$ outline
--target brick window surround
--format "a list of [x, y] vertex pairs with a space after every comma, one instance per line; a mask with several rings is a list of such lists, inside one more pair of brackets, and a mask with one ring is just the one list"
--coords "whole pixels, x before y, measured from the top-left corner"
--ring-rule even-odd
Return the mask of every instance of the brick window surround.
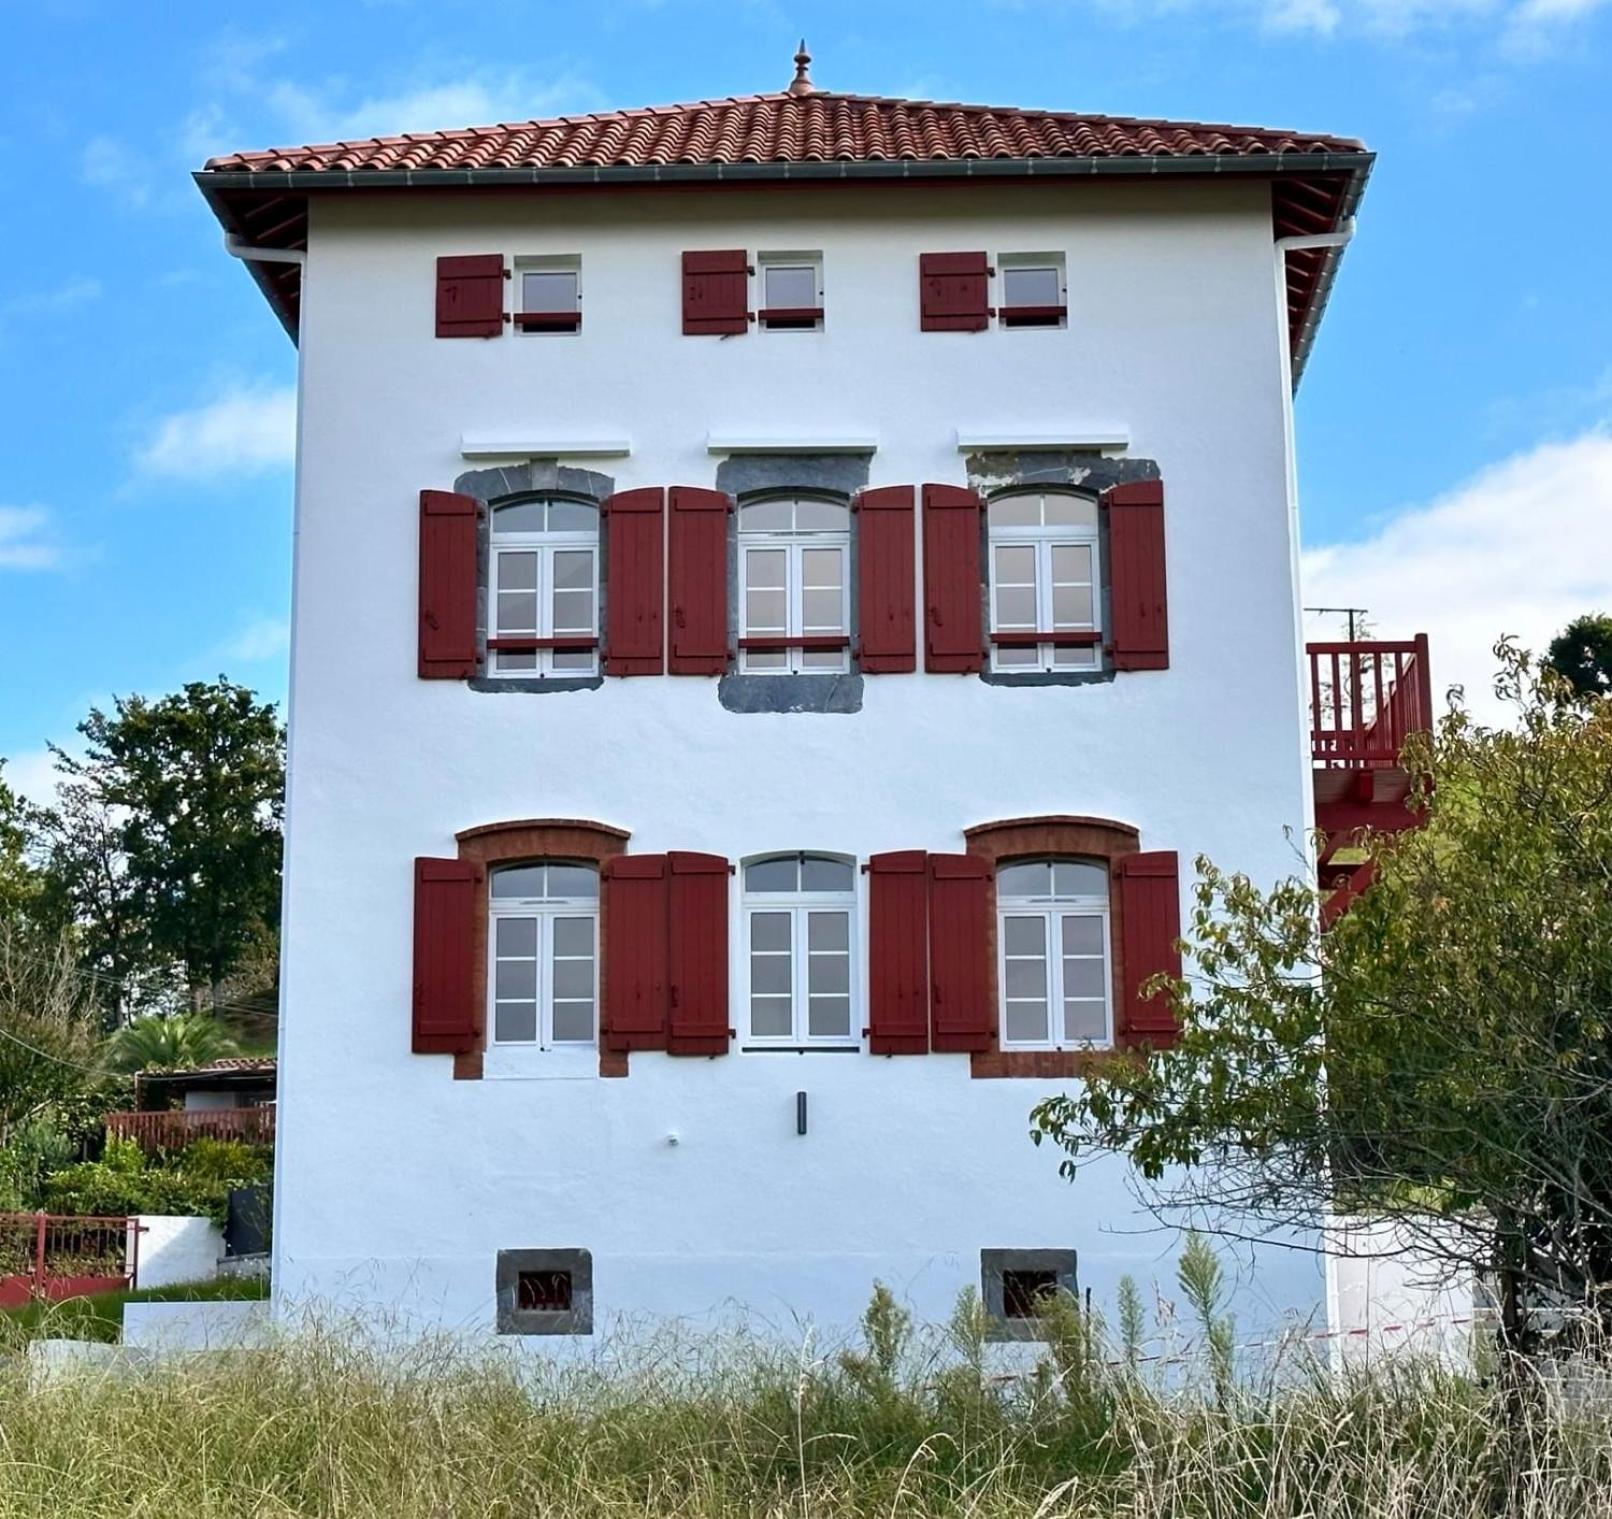
[[[1045, 815], [982, 823], [964, 830], [968, 853], [988, 859], [994, 867], [989, 886], [988, 939], [991, 995], [998, 1028], [1000, 1024], [995, 868], [1018, 860], [1077, 857], [1105, 863], [1111, 875], [1116, 858], [1139, 850], [1139, 831], [1129, 824], [1087, 816]], [[1094, 1062], [1112, 1057], [1108, 1051], [1003, 1051], [999, 1048], [971, 1054], [971, 1076], [978, 1078], [1023, 1077], [1047, 1079], [1078, 1076]], [[1117, 1049], [1125, 1044], [1122, 911], [1119, 893], [1111, 889], [1109, 899], [1111, 992]]]
[[[459, 859], [478, 863], [485, 873], [504, 865], [545, 858], [602, 865], [605, 860], [625, 852], [630, 834], [625, 830], [595, 821], [572, 819], [529, 819], [480, 825], [456, 833]], [[485, 1017], [487, 994], [488, 903], [485, 882], [477, 897], [474, 934], [474, 1003], [482, 1025], [478, 1048], [454, 1056], [454, 1079], [481, 1079], [486, 1038]], [[627, 1056], [605, 1052], [600, 1041], [600, 1076], [626, 1076]], [[600, 1019], [605, 1006], [604, 987], [609, 968], [600, 957], [595, 1002]], [[600, 895], [600, 944], [604, 943], [604, 895]]]

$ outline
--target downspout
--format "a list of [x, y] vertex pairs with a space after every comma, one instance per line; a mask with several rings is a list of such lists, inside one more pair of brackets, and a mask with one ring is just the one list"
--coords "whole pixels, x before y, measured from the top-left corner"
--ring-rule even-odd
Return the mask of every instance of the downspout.
[[244, 241], [234, 234], [226, 232], [224, 238], [224, 246], [227, 253], [244, 261], [306, 265], [306, 250], [257, 247]]

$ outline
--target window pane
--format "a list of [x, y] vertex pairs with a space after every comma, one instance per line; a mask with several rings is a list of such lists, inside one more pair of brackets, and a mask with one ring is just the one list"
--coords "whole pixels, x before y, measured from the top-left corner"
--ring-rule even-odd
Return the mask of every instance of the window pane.
[[1061, 669], [1082, 670], [1091, 670], [1097, 667], [1097, 651], [1095, 646], [1058, 648], [1053, 651], [1053, 664]]
[[562, 500], [549, 503], [548, 516], [549, 531], [562, 532], [580, 531], [597, 532], [598, 519], [597, 508], [589, 504]]
[[492, 878], [492, 895], [497, 898], [537, 898], [545, 895], [544, 882], [544, 867], [540, 865], [506, 867], [496, 871]]
[[593, 654], [589, 651], [554, 651], [551, 656], [554, 673], [565, 673], [570, 672], [591, 673], [593, 669]]
[[1048, 1038], [1047, 1005], [1044, 1001], [1011, 1002], [1006, 1003], [1005, 1037], [1008, 1042], [1016, 1043], [1029, 1042], [1043, 1042]]
[[832, 590], [822, 589], [805, 589], [802, 594], [802, 631], [809, 634], [825, 634], [843, 631], [843, 602], [841, 593], [837, 588]]
[[801, 653], [801, 667], [803, 671], [842, 671], [845, 666], [845, 651], [840, 649], [806, 650]]
[[517, 673], [534, 671], [537, 667], [537, 657], [535, 653], [527, 653], [504, 651], [497, 651], [495, 667], [498, 673]]
[[816, 272], [813, 266], [779, 265], [765, 266], [765, 301], [768, 308], [812, 308], [818, 305]]
[[795, 510], [795, 525], [797, 530], [849, 532], [849, 508], [841, 503], [806, 498], [797, 502]]
[[[998, 874], [998, 894], [1004, 896], [1043, 896], [1050, 893], [1052, 877], [1050, 864], [1044, 861], [1033, 861], [1003, 867]], [[1041, 923], [1039, 919], [1014, 920], [1015, 921]]]
[[553, 555], [554, 585], [557, 590], [591, 590], [593, 585], [592, 554], [589, 550], [559, 550]]
[[1095, 958], [1069, 958], [1063, 964], [1064, 994], [1071, 999], [1101, 1000], [1104, 988], [1105, 974], [1102, 960]]
[[1067, 915], [1062, 919], [1062, 950], [1065, 956], [1083, 955], [1102, 956], [1104, 948], [1104, 920], [1096, 916]]
[[1036, 578], [1034, 547], [1018, 545], [999, 545], [994, 549], [997, 582], [1004, 585], [1033, 586]]
[[741, 531], [788, 531], [792, 528], [794, 503], [787, 499], [773, 499], [752, 503], [739, 508], [739, 526]]
[[1007, 267], [1003, 268], [1005, 303], [1010, 306], [1053, 306], [1062, 304], [1060, 272], [1054, 267]]
[[808, 916], [808, 948], [815, 952], [845, 952], [848, 948], [848, 914], [841, 912], [810, 912]]
[[1023, 667], [1034, 669], [1039, 667], [1040, 659], [1039, 650], [1035, 647], [1027, 648], [1000, 648], [995, 651], [995, 661], [998, 668], [1008, 670]]
[[1008, 956], [1040, 956], [1045, 954], [1045, 921], [1039, 916], [1013, 916], [1004, 919], [1004, 953]]
[[754, 635], [773, 633], [781, 635], [787, 632], [786, 617], [786, 593], [781, 590], [751, 590], [746, 595], [746, 628], [748, 633]]
[[498, 555], [498, 588], [502, 591], [535, 590], [537, 583], [537, 554], [529, 552], [505, 552]]
[[[586, 866], [563, 864], [549, 865], [548, 895], [552, 897], [592, 899], [598, 897], [598, 875], [596, 870]], [[572, 920], [566, 922], [591, 922], [591, 920]]]
[[591, 957], [594, 946], [594, 919], [590, 917], [555, 918], [553, 926], [553, 949], [556, 956], [576, 956]]
[[522, 275], [522, 310], [529, 312], [568, 312], [577, 310], [577, 275], [575, 271], [525, 271]]
[[500, 957], [535, 956], [537, 951], [537, 921], [531, 918], [498, 918], [494, 920], [496, 953]]
[[808, 1005], [808, 1032], [815, 1037], [847, 1037], [850, 1032], [850, 1001], [848, 996], [811, 996]]
[[537, 1011], [536, 1002], [495, 1003], [494, 1036], [496, 1042], [533, 1042], [537, 1036]]
[[795, 856], [752, 862], [745, 866], [744, 886], [747, 892], [758, 892], [795, 891], [798, 886], [799, 865]]
[[1087, 528], [1095, 532], [1097, 527], [1097, 505], [1093, 499], [1081, 496], [1060, 494], [1049, 494], [1045, 499], [1045, 522], [1051, 526], [1079, 526]]
[[1006, 587], [998, 585], [996, 596], [996, 610], [995, 623], [998, 630], [1018, 628], [1026, 630], [1036, 630], [1036, 593], [1033, 587]]
[[593, 1005], [591, 1001], [556, 1001], [552, 1008], [553, 1038], [556, 1043], [592, 1042], [594, 1036], [593, 1023]]
[[1011, 1000], [1033, 999], [1044, 998], [1046, 994], [1046, 964], [1044, 960], [1009, 958], [1005, 961], [1005, 996]]
[[791, 943], [790, 918], [789, 913], [773, 912], [756, 912], [751, 914], [751, 945], [753, 950], [764, 951], [788, 951]]
[[1092, 547], [1088, 544], [1054, 544], [1052, 548], [1052, 567], [1054, 584], [1088, 583], [1091, 579], [1091, 563]]
[[787, 585], [786, 572], [787, 555], [784, 549], [751, 549], [746, 550], [746, 583], [749, 588], [783, 588]]
[[1092, 626], [1092, 592], [1090, 586], [1055, 586], [1053, 590], [1053, 628], [1085, 628]]
[[593, 624], [593, 594], [591, 590], [583, 591], [556, 591], [553, 596], [553, 615], [554, 631], [557, 636], [591, 633]]
[[1102, 866], [1076, 861], [1058, 861], [1054, 869], [1055, 892], [1061, 896], [1097, 896], [1106, 897], [1108, 893], [1108, 878], [1105, 870]]
[[497, 626], [500, 633], [515, 635], [535, 635], [537, 611], [537, 598], [535, 592], [500, 592], [497, 598]]
[[788, 997], [769, 996], [765, 997], [751, 997], [751, 1022], [752, 1034], [757, 1037], [786, 1037], [793, 1033], [791, 1003]]
[[753, 952], [751, 958], [751, 988], [754, 995], [760, 996], [789, 994], [792, 988], [791, 957], [787, 954]]
[[499, 960], [495, 967], [495, 997], [499, 1000], [518, 1000], [535, 998], [537, 965], [535, 959], [519, 960]]
[[831, 588], [838, 592], [843, 583], [841, 571], [842, 561], [842, 551], [837, 548], [807, 548], [802, 550], [802, 584], [808, 588]]
[[[854, 882], [854, 866], [848, 862], [809, 856], [803, 862], [802, 868], [803, 874], [802, 887], [807, 892], [852, 891]], [[815, 914], [812, 918], [825, 917], [832, 916]]]
[[1002, 497], [992, 501], [987, 508], [988, 526], [992, 528], [1039, 525], [1041, 520], [1041, 497], [1035, 493]]
[[813, 995], [824, 994], [849, 994], [849, 955], [843, 952], [812, 954], [808, 956], [808, 992]]
[[593, 994], [593, 963], [590, 959], [555, 959], [553, 966], [553, 995], [556, 1001], [591, 1001]]
[[539, 500], [515, 503], [497, 508], [492, 519], [493, 531], [498, 534], [534, 532], [543, 532], [545, 524], [545, 504]]
[[748, 671], [783, 671], [788, 669], [788, 654], [780, 651], [765, 651], [745, 650], [744, 655], [744, 668]]
[[1064, 1006], [1064, 1038], [1071, 1042], [1103, 1042], [1108, 1038], [1106, 1011], [1104, 1004], [1100, 1001], [1076, 999], [1066, 999]]

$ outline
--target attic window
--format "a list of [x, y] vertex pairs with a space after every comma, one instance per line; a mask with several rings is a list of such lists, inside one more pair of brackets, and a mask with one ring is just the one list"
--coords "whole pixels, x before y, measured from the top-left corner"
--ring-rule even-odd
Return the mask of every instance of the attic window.
[[762, 283], [760, 321], [764, 330], [799, 331], [822, 330], [824, 311], [821, 255], [814, 253], [762, 253], [758, 256]]
[[1066, 325], [1067, 315], [1066, 279], [1063, 254], [1003, 254], [998, 261], [1001, 279], [998, 315], [1000, 324], [1005, 328], [1036, 327], [1058, 328]]
[[514, 323], [517, 331], [547, 333], [579, 331], [581, 321], [580, 259], [567, 257], [516, 259], [517, 302]]

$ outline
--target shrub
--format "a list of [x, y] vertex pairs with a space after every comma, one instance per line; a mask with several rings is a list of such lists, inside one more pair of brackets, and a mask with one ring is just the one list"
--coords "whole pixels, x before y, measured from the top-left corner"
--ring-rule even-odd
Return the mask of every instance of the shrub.
[[160, 1214], [203, 1216], [220, 1225], [224, 1222], [230, 1189], [267, 1182], [270, 1172], [269, 1150], [232, 1141], [198, 1140], [186, 1149], [152, 1161], [133, 1140], [110, 1139], [101, 1160], [66, 1167], [52, 1175], [45, 1184], [46, 1205], [54, 1212], [97, 1215]]

